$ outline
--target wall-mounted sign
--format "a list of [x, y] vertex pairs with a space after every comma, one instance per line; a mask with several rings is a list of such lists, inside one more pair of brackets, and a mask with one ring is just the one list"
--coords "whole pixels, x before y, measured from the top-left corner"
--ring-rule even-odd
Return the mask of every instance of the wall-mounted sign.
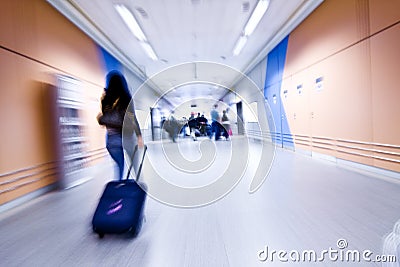
[[303, 85], [301, 84], [297, 86], [297, 92], [300, 96], [302, 93], [303, 89]]
[[277, 98], [275, 94], [273, 96], [273, 103], [276, 104], [277, 102]]
[[318, 78], [315, 81], [315, 90], [318, 92], [323, 90], [323, 78], [322, 76]]
[[288, 90], [284, 90], [283, 92], [284, 98], [287, 98], [288, 94]]

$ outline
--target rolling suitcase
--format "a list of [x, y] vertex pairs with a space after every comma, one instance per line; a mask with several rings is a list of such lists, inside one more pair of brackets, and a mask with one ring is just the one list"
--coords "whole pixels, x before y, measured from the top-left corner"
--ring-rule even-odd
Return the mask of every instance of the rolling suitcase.
[[[130, 172], [133, 164], [133, 159], [129, 168], [127, 176], [125, 180], [115, 181], [108, 182], [100, 199], [92, 220], [93, 231], [98, 234], [100, 238], [103, 238], [105, 234], [111, 233], [115, 234], [126, 233], [131, 233], [133, 237], [138, 234], [141, 228], [143, 219], [143, 211], [146, 194], [142, 187], [138, 185], [140, 175], [147, 147], [146, 145], [145, 145], [136, 180], [129, 179]], [[133, 157], [135, 156], [138, 150], [138, 146], [136, 145], [134, 150]]]

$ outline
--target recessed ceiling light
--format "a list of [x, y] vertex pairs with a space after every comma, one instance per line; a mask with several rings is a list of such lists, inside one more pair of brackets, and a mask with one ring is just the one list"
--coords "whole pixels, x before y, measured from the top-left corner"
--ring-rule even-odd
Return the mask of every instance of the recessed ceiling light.
[[145, 51], [148, 56], [154, 61], [156, 61], [158, 59], [153, 49], [149, 43], [147, 42], [140, 42], [140, 44]]
[[133, 14], [125, 5], [121, 4], [115, 4], [114, 7], [133, 34], [139, 41], [140, 44], [145, 51], [148, 56], [153, 60], [158, 60], [157, 56], [152, 47], [150, 43], [148, 42], [146, 37], [144, 33]]
[[235, 56], [239, 55], [241, 51], [245, 45], [247, 41], [247, 39], [253, 32], [257, 26], [264, 15], [269, 6], [270, 0], [258, 0], [256, 6], [252, 12], [249, 19], [234, 48], [233, 53]]
[[259, 0], [252, 14], [251, 15], [249, 20], [246, 25], [244, 29], [244, 35], [247, 36], [251, 35], [253, 31], [254, 31], [261, 19], [265, 13], [269, 6], [270, 1], [268, 0]]
[[119, 5], [115, 5], [115, 8], [124, 21], [128, 27], [139, 41], [147, 41], [146, 37], [143, 32], [141, 28], [133, 15], [126, 6], [118, 4]]
[[240, 36], [240, 37], [234, 49], [233, 54], [234, 55], [236, 56], [240, 54], [241, 51], [245, 45], [247, 41], [247, 37], [245, 36]]

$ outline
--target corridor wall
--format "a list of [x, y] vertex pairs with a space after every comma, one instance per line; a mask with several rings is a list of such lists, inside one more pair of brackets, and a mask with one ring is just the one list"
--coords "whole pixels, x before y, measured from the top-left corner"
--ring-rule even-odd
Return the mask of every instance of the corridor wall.
[[[265, 97], [270, 98], [275, 93], [281, 106], [281, 110], [275, 109], [275, 121], [284, 118], [287, 123], [287, 133], [281, 130], [279, 134], [288, 134], [294, 141], [295, 150], [314, 155], [320, 155], [331, 160], [344, 160], [399, 172], [400, 168], [400, 126], [398, 118], [400, 114], [400, 106], [397, 102], [400, 97], [400, 76], [397, 72], [400, 68], [400, 15], [400, 2], [393, 0], [384, 1], [374, 0], [326, 0], [288, 36], [286, 51], [279, 54], [285, 54], [284, 64], [279, 65], [277, 70], [270, 66], [274, 54], [282, 47], [282, 43], [268, 55], [268, 61], [265, 85]], [[278, 81], [273, 81], [280, 72], [283, 73]]]
[[[13, 200], [22, 198], [51, 189], [57, 182], [57, 158], [54, 149], [55, 140], [53, 135], [52, 108], [55, 104], [51, 98], [54, 92], [56, 84], [55, 75], [65, 75], [78, 79], [81, 83], [81, 94], [85, 107], [81, 115], [85, 123], [84, 134], [88, 145], [86, 149], [89, 166], [106, 155], [104, 136], [106, 131], [97, 124], [96, 116], [100, 109], [99, 99], [103, 91], [105, 80], [105, 75], [109, 68], [124, 68], [113, 57], [103, 50], [86, 35], [45, 1], [39, 0], [3, 1], [0, 19], [0, 77], [2, 84], [0, 91], [0, 121], [1, 125], [0, 138], [1, 142], [0, 155], [0, 206]], [[136, 78], [130, 75], [129, 80]]]

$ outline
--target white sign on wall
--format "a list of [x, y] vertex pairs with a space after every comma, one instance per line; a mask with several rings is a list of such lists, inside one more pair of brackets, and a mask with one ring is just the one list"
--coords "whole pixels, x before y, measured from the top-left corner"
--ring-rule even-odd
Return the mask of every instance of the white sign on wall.
[[287, 98], [288, 94], [288, 90], [284, 90], [283, 92], [284, 98]]
[[303, 89], [303, 85], [301, 84], [297, 86], [297, 92], [300, 96], [302, 93]]
[[315, 90], [318, 92], [323, 90], [323, 77], [321, 76], [322, 77], [318, 77], [315, 81]]

